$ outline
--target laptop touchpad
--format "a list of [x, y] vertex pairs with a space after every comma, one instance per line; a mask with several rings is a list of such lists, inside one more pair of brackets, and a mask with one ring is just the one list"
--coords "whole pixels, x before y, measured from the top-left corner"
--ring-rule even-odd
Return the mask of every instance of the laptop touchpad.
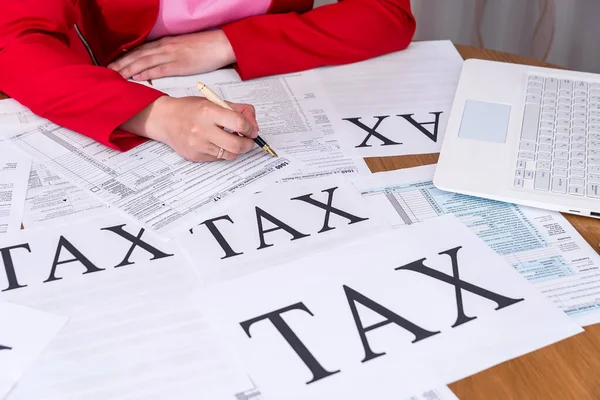
[[460, 138], [499, 143], [505, 143], [510, 115], [510, 105], [471, 100], [467, 100], [465, 106], [458, 136]]

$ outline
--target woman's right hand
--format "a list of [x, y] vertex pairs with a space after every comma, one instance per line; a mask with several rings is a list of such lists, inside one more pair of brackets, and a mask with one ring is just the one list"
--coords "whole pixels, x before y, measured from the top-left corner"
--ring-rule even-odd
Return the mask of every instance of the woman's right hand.
[[[191, 161], [197, 162], [216, 161], [221, 147], [224, 151], [221, 159], [232, 160], [252, 149], [254, 144], [253, 139], [258, 135], [258, 125], [256, 121], [254, 107], [247, 104], [228, 103], [235, 111], [229, 110], [216, 105], [201, 97], [194, 97], [174, 98], [167, 96], [162, 96], [138, 114], [120, 126], [123, 130], [167, 144], [182, 156]], [[233, 133], [226, 132], [223, 128], [240, 133], [243, 137]]]

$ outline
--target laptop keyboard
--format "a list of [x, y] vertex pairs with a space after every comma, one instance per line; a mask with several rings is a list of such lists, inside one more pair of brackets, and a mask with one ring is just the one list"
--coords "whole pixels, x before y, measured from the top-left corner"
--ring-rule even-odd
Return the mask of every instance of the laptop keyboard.
[[523, 122], [514, 182], [514, 187], [574, 196], [593, 198], [600, 198], [600, 83], [578, 81], [531, 75], [528, 80]]

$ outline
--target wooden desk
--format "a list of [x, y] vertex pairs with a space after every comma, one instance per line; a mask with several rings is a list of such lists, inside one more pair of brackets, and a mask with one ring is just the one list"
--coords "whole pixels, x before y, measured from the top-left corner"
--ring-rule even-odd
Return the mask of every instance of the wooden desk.
[[[600, 324], [586, 329], [585, 333], [492, 368], [449, 386], [461, 400], [479, 399], [484, 400], [577, 400], [600, 399]], [[371, 158], [366, 160], [370, 169], [375, 172], [432, 164], [437, 162], [438, 154], [412, 156]], [[463, 46], [456, 46], [463, 58], [476, 58], [542, 66], [552, 66], [548, 64], [505, 53]], [[568, 219], [597, 252], [599, 251], [600, 235], [600, 221], [578, 216], [565, 215]], [[0, 93], [0, 98], [6, 97]]]

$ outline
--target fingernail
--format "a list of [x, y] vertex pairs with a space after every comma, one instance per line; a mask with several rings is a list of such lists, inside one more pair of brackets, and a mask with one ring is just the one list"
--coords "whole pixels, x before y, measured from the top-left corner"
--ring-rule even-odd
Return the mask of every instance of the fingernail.
[[132, 78], [135, 80], [139, 80], [140, 79], [140, 75], [138, 74], [139, 75], [134, 75]]

